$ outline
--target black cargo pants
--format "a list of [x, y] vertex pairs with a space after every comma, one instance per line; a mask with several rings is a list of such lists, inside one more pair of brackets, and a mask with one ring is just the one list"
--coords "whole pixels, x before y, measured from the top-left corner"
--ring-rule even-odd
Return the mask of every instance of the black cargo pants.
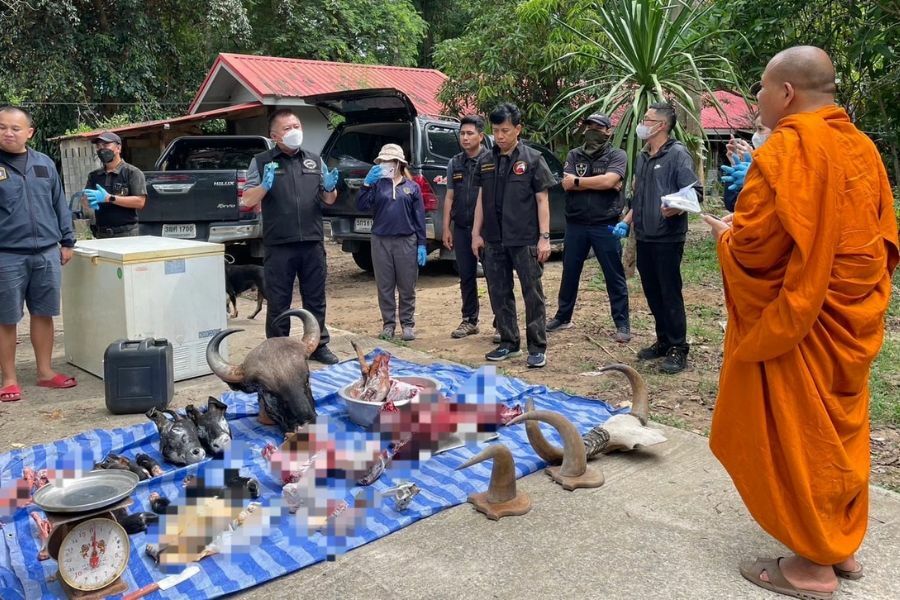
[[299, 287], [303, 308], [309, 311], [316, 319], [320, 328], [320, 347], [329, 343], [329, 334], [325, 325], [326, 297], [325, 288], [327, 271], [325, 250], [323, 241], [312, 241], [270, 245], [266, 246], [264, 268], [267, 306], [266, 327], [266, 338], [288, 336], [290, 332], [290, 320], [286, 319], [276, 325], [272, 323], [279, 315], [290, 308], [292, 299], [295, 280], [299, 279]]
[[523, 292], [526, 316], [526, 336], [528, 351], [532, 353], [546, 353], [546, 316], [545, 299], [542, 287], [543, 265], [537, 260], [537, 246], [522, 246], [506, 247], [498, 243], [486, 243], [483, 264], [488, 285], [488, 289], [498, 331], [501, 337], [501, 345], [514, 349], [520, 349], [520, 336], [514, 291], [513, 270], [517, 275]]

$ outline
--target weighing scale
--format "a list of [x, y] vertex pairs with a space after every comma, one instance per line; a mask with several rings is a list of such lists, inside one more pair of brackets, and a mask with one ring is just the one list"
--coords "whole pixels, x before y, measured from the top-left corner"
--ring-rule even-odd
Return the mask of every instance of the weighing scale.
[[57, 480], [34, 493], [34, 503], [43, 509], [51, 526], [47, 547], [49, 554], [58, 564], [57, 578], [69, 600], [93, 600], [124, 592], [128, 586], [120, 577], [127, 567], [130, 554], [129, 537], [118, 521], [127, 515], [127, 509], [133, 502], [131, 495], [139, 480], [137, 474], [121, 470], [97, 470], [77, 478]]

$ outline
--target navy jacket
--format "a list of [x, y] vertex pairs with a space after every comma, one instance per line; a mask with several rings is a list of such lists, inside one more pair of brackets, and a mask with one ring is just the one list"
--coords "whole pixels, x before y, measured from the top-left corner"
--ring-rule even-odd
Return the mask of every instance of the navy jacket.
[[357, 209], [363, 211], [374, 209], [374, 217], [371, 233], [380, 236], [403, 236], [415, 234], [417, 239], [417, 245], [426, 245], [424, 203], [418, 183], [405, 178], [397, 185], [395, 195], [391, 179], [381, 178], [373, 186], [363, 187], [357, 197]]
[[24, 174], [18, 171], [0, 157], [0, 252], [27, 254], [38, 253], [59, 244], [72, 248], [75, 244], [71, 211], [65, 198], [61, 181], [53, 161], [47, 155], [28, 148]]

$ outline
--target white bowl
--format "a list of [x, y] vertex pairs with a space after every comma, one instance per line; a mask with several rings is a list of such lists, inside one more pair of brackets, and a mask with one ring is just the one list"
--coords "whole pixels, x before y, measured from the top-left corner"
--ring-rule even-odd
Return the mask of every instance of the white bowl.
[[[349, 419], [354, 423], [368, 429], [378, 420], [382, 407], [382, 403], [362, 401], [351, 397], [347, 392], [354, 383], [350, 383], [341, 388], [338, 392], [339, 396], [343, 399], [346, 405]], [[391, 379], [419, 386], [427, 391], [430, 390], [439, 391], [440, 384], [436, 379], [425, 376], [398, 376]], [[399, 407], [409, 404], [410, 398], [394, 404]]]

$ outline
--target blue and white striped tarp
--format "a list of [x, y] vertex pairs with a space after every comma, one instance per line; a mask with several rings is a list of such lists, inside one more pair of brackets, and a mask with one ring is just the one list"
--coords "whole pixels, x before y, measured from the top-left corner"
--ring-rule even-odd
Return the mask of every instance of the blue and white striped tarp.
[[[482, 450], [476, 443], [427, 459], [416, 470], [399, 475], [390, 468], [371, 487], [377, 492], [394, 487], [401, 481], [413, 481], [421, 490], [404, 512], [397, 512], [390, 501], [370, 511], [363, 528], [345, 542], [347, 550], [358, 547], [447, 508], [465, 502], [468, 494], [486, 490], [492, 462], [482, 463], [459, 472], [453, 469]], [[149, 422], [115, 430], [93, 430], [64, 440], [16, 450], [0, 455], [0, 487], [7, 488], [21, 476], [23, 468], [55, 468], [79, 453], [91, 461], [99, 461], [111, 451], [133, 458], [139, 453], [150, 454], [168, 469], [164, 475], [139, 483], [130, 512], [149, 510], [149, 494], [155, 491], [174, 500], [183, 495], [182, 480], [198, 466], [174, 469], [161, 461], [157, 428]], [[151, 597], [187, 599], [212, 598], [245, 589], [329, 558], [321, 533], [301, 538], [291, 532], [291, 526], [281, 522], [261, 542], [242, 556], [211, 556], [200, 561], [201, 572], [176, 587]], [[440, 381], [442, 393], [472, 402], [484, 402], [491, 383], [496, 382], [496, 398], [489, 400], [513, 406], [531, 396], [537, 408], [559, 411], [585, 432], [618, 411], [597, 400], [576, 397], [514, 379], [458, 366], [441, 364], [421, 365], [394, 358], [390, 362], [393, 375], [427, 375]], [[37, 508], [32, 505], [19, 510], [2, 524], [3, 543], [0, 547], [0, 596], [5, 599], [62, 598], [62, 590], [55, 578], [57, 568], [55, 560], [38, 561], [39, 542], [29, 513]], [[258, 407], [255, 395], [226, 392], [221, 398], [229, 407], [227, 413], [235, 442], [242, 442], [254, 450], [245, 456], [241, 474], [257, 477], [262, 487], [262, 500], [281, 497], [281, 484], [270, 476], [268, 466], [258, 451], [268, 441], [279, 443], [280, 435], [274, 427], [264, 427], [257, 422]], [[347, 361], [312, 373], [312, 386], [319, 414], [339, 422], [346, 419], [346, 410], [336, 391], [359, 376], [358, 362]], [[123, 576], [131, 591], [158, 580], [173, 571], [162, 572], [143, 552], [151, 536], [152, 530], [131, 536], [131, 554], [128, 568]], [[529, 474], [545, 466], [529, 446], [523, 425], [500, 429], [500, 441], [509, 447], [516, 461], [518, 477]], [[347, 422], [347, 435], [367, 436], [363, 430]], [[545, 429], [548, 439], [560, 442], [555, 432]]]

